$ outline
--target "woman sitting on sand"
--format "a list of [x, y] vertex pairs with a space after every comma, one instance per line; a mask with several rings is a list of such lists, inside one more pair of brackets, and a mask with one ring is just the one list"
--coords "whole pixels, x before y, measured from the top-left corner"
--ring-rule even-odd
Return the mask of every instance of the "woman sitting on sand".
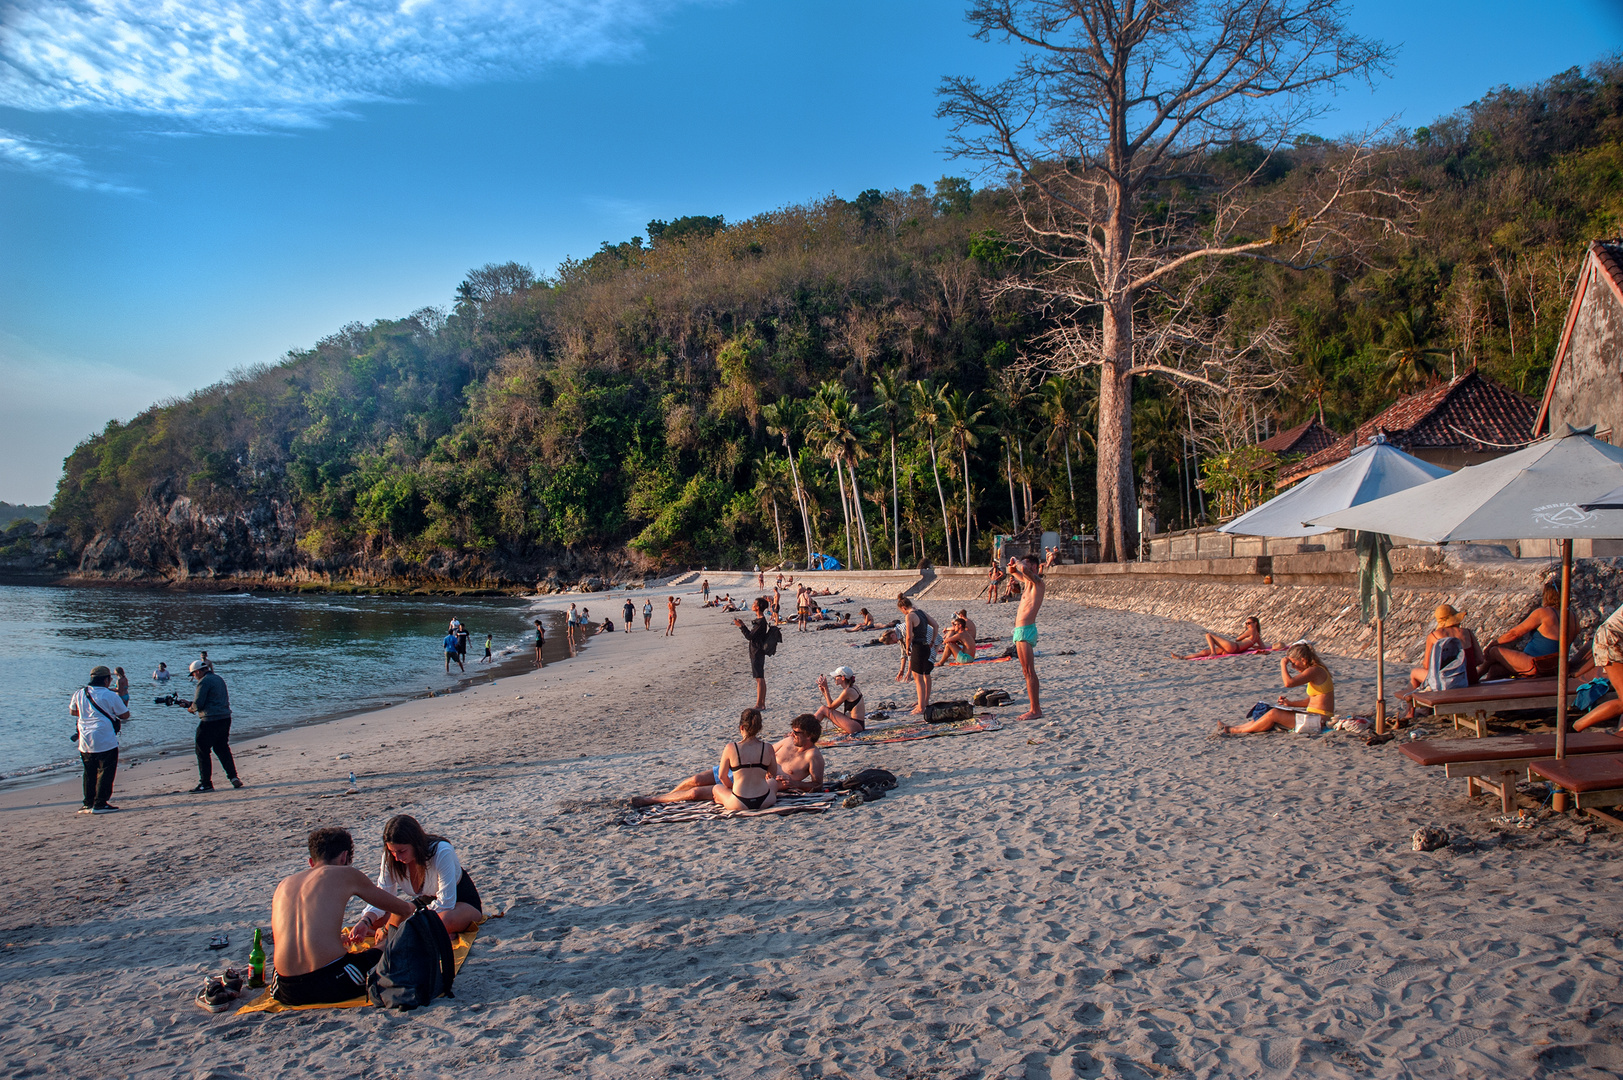
[[[857, 734], [865, 730], [865, 717], [866, 711], [862, 693], [857, 686], [855, 673], [849, 666], [840, 666], [827, 676], [819, 676], [817, 684], [824, 702], [813, 714], [817, 719], [831, 724], [846, 734]], [[831, 697], [828, 682], [829, 676], [834, 679], [838, 694]]]
[[867, 630], [876, 628], [876, 625], [871, 614], [866, 607], [859, 609], [859, 613], [862, 617], [860, 622], [850, 629], [854, 630]]
[[1436, 607], [1434, 614], [1436, 627], [1426, 638], [1419, 665], [1411, 669], [1411, 688], [1417, 689], [1425, 683], [1429, 676], [1429, 667], [1433, 647], [1446, 637], [1460, 640], [1465, 650], [1465, 666], [1469, 683], [1475, 686], [1482, 659], [1482, 652], [1473, 631], [1460, 625], [1464, 616], [1450, 605], [1443, 604]]
[[760, 809], [775, 804], [777, 787], [770, 779], [778, 770], [772, 746], [761, 741], [758, 736], [762, 726], [762, 715], [759, 709], [747, 708], [741, 714], [739, 724], [740, 740], [724, 746], [719, 764], [711, 770], [687, 778], [666, 794], [653, 796], [634, 796], [630, 801], [631, 807], [643, 807], [660, 803], [713, 801], [728, 809]]
[[1302, 699], [1288, 699], [1282, 694], [1278, 699], [1279, 707], [1269, 709], [1259, 719], [1235, 726], [1219, 725], [1218, 735], [1262, 733], [1277, 727], [1290, 731], [1295, 729], [1300, 714], [1316, 714], [1328, 720], [1334, 713], [1334, 692], [1332, 678], [1327, 668], [1311, 646], [1304, 641], [1292, 646], [1280, 662], [1282, 683], [1287, 688], [1306, 686], [1307, 696]]
[[[376, 883], [383, 890], [405, 898], [432, 896], [428, 909], [437, 913], [450, 934], [455, 935], [483, 921], [482, 904], [478, 892], [449, 841], [440, 836], [428, 834], [414, 817], [399, 814], [387, 822], [383, 833], [384, 853]], [[346, 934], [353, 942], [371, 939], [380, 927], [398, 925], [403, 919], [369, 905], [358, 924]]]
[[[1485, 650], [1477, 681], [1505, 678], [1520, 678], [1554, 674], [1556, 670], [1560, 623], [1560, 590], [1547, 585], [1542, 591], [1541, 602], [1522, 622], [1501, 636]], [[1572, 630], [1577, 627], [1576, 616], [1569, 610], [1568, 625]], [[1525, 635], [1528, 640], [1520, 650], [1510, 647]]]
[[1206, 648], [1186, 656], [1171, 655], [1173, 659], [1182, 660], [1233, 655], [1251, 651], [1269, 652], [1268, 645], [1262, 640], [1259, 619], [1253, 615], [1247, 619], [1241, 633], [1235, 639], [1205, 631]]

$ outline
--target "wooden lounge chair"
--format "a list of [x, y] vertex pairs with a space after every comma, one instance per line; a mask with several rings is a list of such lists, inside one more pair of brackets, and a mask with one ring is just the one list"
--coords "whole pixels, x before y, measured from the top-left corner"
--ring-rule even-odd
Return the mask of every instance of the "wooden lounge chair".
[[[1408, 696], [1415, 705], [1431, 708], [1436, 715], [1450, 717], [1456, 730], [1463, 726], [1480, 738], [1487, 736], [1487, 723], [1489, 718], [1502, 711], [1545, 708], [1554, 708], [1556, 704], [1556, 679], [1552, 677], [1499, 680], [1450, 690], [1418, 691]], [[1569, 703], [1580, 682], [1569, 677], [1568, 684]]]
[[[1468, 797], [1474, 797], [1484, 787], [1499, 795], [1503, 812], [1508, 813], [1514, 809], [1516, 780], [1531, 768], [1536, 772], [1541, 765], [1567, 763], [1577, 756], [1623, 754], [1623, 739], [1609, 732], [1591, 730], [1567, 734], [1566, 748], [1569, 758], [1560, 763], [1555, 762], [1556, 737], [1554, 732], [1462, 740], [1418, 740], [1400, 744], [1399, 751], [1419, 764], [1429, 767], [1443, 766], [1448, 778], [1466, 778]], [[1618, 787], [1623, 788], [1623, 779], [1619, 779]]]
[[[1613, 825], [1623, 827], [1623, 820], [1599, 808], [1623, 805], [1623, 756], [1586, 754], [1580, 757], [1568, 757], [1561, 760], [1550, 759], [1534, 762], [1528, 767], [1531, 773], [1549, 781], [1564, 790], [1572, 793], [1576, 807]], [[1579, 738], [1590, 733], [1586, 731], [1575, 736]]]

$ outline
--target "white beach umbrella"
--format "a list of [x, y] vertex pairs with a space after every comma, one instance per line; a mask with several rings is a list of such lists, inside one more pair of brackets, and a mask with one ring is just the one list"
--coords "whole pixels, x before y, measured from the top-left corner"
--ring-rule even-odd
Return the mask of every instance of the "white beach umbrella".
[[1377, 435], [1347, 459], [1305, 479], [1273, 498], [1218, 528], [1220, 533], [1285, 538], [1313, 536], [1335, 531], [1333, 526], [1303, 524], [1309, 519], [1365, 503], [1448, 475], [1448, 470], [1420, 460], [1388, 444], [1383, 436]]
[[[1373, 531], [1415, 538], [1438, 544], [1467, 540], [1558, 539], [1562, 549], [1561, 626], [1558, 650], [1558, 689], [1564, 691], [1571, 632], [1566, 616], [1570, 594], [1572, 540], [1576, 538], [1623, 538], [1623, 518], [1583, 509], [1623, 482], [1623, 449], [1593, 438], [1593, 427], [1580, 430], [1567, 426], [1567, 430], [1511, 454], [1454, 473], [1421, 486], [1307, 521], [1312, 525]], [[1565, 757], [1566, 694], [1557, 692], [1557, 757]]]
[[1623, 510], [1623, 485], [1608, 492], [1591, 502], [1579, 504], [1579, 509], [1584, 511], [1605, 510]]

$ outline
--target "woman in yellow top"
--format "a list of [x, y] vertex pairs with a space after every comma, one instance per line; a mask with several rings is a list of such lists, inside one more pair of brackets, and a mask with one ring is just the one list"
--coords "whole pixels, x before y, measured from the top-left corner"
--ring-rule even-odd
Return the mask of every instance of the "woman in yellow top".
[[1334, 714], [1334, 689], [1331, 675], [1310, 644], [1299, 643], [1292, 646], [1281, 660], [1281, 680], [1286, 689], [1306, 686], [1307, 696], [1301, 699], [1289, 699], [1282, 694], [1278, 699], [1279, 707], [1270, 709], [1258, 719], [1236, 726], [1220, 725], [1218, 733], [1223, 735], [1261, 733], [1278, 727], [1288, 731], [1295, 729], [1300, 713], [1315, 714], [1327, 719]]

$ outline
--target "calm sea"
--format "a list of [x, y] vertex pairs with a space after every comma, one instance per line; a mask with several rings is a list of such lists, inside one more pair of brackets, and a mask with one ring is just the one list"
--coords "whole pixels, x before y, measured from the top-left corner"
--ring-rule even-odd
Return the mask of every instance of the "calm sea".
[[[186, 668], [204, 649], [228, 684], [233, 710], [233, 738], [285, 728], [457, 686], [533, 667], [533, 617], [547, 620], [546, 663], [567, 658], [567, 645], [558, 612], [535, 613], [527, 601], [513, 598], [370, 597], [268, 594], [198, 594], [136, 589], [0, 586], [0, 767], [0, 778], [11, 781], [38, 779], [55, 768], [78, 763], [68, 702], [96, 664], [124, 668], [131, 682], [131, 718], [120, 737], [126, 755], [157, 747], [190, 746], [196, 719], [181, 708], [154, 705], [154, 697], [167, 692], [192, 696]], [[467, 676], [445, 675], [441, 642], [453, 615], [470, 629]], [[151, 674], [164, 661], [175, 676], [161, 690]], [[493, 635], [493, 664], [480, 664], [486, 633]]]

